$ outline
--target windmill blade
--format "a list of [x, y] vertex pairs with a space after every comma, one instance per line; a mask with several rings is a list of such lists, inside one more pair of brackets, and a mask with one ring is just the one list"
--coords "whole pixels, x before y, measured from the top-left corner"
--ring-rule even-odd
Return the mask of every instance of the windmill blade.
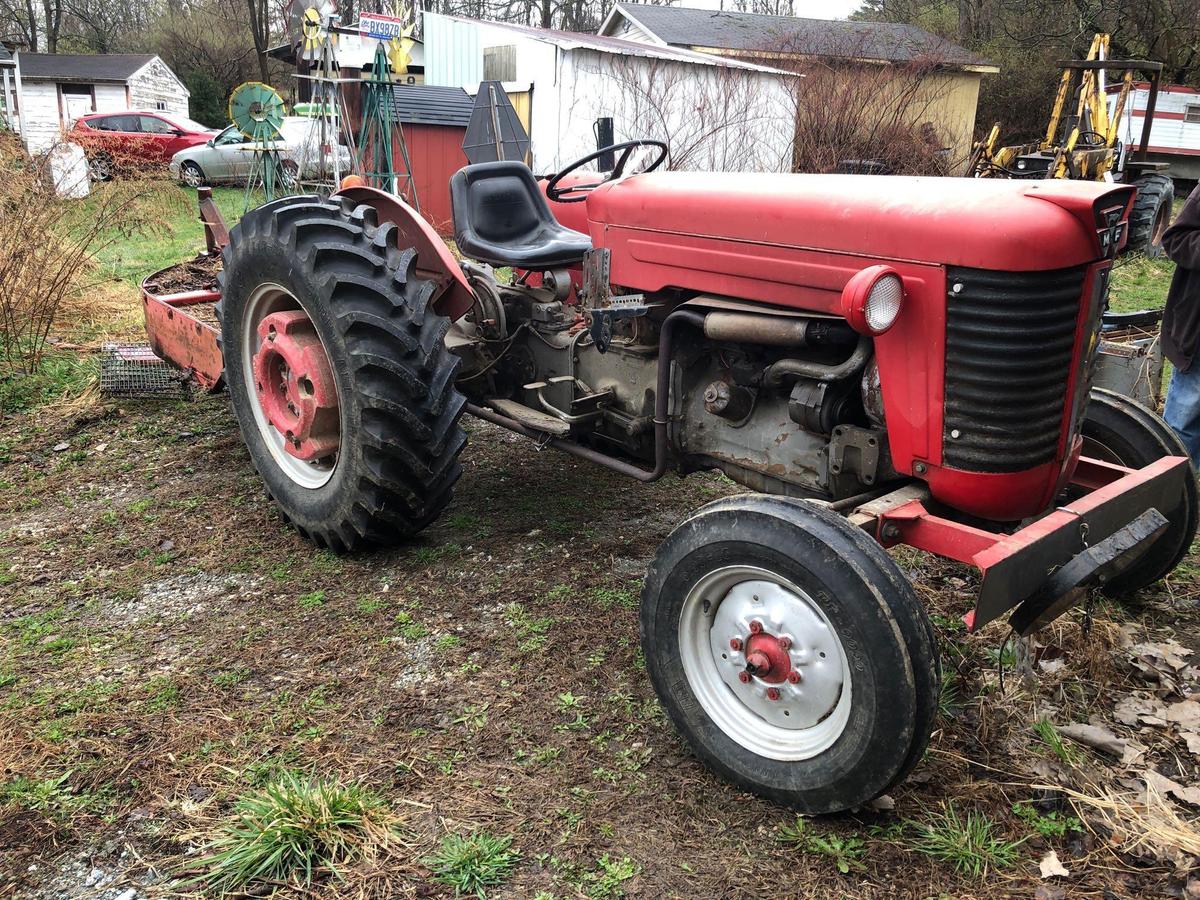
[[293, 46], [297, 46], [299, 58], [309, 61], [315, 61], [319, 58], [321, 45], [327, 39], [336, 40], [336, 35], [328, 32], [328, 24], [337, 13], [337, 6], [335, 0], [291, 0], [288, 7], [289, 35]]
[[246, 82], [234, 89], [229, 100], [229, 117], [241, 134], [249, 140], [261, 143], [278, 139], [285, 112], [285, 105], [280, 95], [270, 86], [260, 82]]

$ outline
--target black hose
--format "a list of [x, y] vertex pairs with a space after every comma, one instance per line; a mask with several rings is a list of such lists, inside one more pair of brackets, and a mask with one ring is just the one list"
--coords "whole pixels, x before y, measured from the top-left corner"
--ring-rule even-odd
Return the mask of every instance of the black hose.
[[861, 335], [851, 355], [841, 363], [831, 364], [789, 358], [780, 360], [767, 367], [764, 376], [764, 385], [773, 388], [779, 387], [786, 378], [810, 378], [824, 383], [840, 382], [861, 373], [871, 356], [873, 349], [873, 340], [867, 335]]

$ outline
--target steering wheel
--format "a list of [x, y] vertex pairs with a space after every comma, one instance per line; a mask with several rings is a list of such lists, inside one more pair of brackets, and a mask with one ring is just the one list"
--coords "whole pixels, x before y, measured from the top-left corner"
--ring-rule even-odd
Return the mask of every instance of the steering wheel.
[[[635, 149], [645, 146], [658, 148], [658, 155], [649, 166], [642, 170], [643, 173], [652, 171], [660, 167], [665, 160], [669, 149], [665, 143], [653, 140], [634, 140], [605, 147], [573, 162], [553, 176], [548, 182], [545, 189], [547, 197], [553, 201], [563, 203], [583, 202], [590, 191], [608, 182], [622, 177], [626, 165]], [[612, 171], [604, 178], [594, 183], [572, 185], [560, 188], [559, 184], [566, 176], [608, 153], [618, 151], [623, 151], [617, 160]]]

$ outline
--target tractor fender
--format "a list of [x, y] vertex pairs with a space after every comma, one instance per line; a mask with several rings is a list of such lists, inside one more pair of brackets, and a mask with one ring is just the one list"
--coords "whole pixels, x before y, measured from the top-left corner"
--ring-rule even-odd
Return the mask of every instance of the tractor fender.
[[468, 313], [474, 304], [474, 297], [468, 281], [455, 257], [446, 243], [417, 211], [395, 196], [378, 189], [364, 186], [346, 187], [335, 193], [333, 197], [344, 197], [358, 204], [365, 204], [375, 209], [379, 223], [393, 223], [397, 229], [397, 243], [400, 248], [412, 248], [417, 254], [416, 275], [436, 284], [433, 307], [437, 313], [454, 321]]

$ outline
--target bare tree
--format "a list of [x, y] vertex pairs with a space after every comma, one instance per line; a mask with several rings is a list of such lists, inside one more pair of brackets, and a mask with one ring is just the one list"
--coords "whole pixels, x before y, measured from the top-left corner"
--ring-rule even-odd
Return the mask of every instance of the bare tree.
[[723, 64], [698, 66], [660, 58], [593, 53], [577, 62], [579, 70], [603, 77], [601, 96], [576, 97], [572, 90], [563, 131], [590, 134], [591, 121], [576, 122], [571, 118], [577, 108], [595, 114], [613, 116], [618, 141], [642, 138], [664, 141], [669, 147], [667, 168], [709, 171], [785, 171], [789, 168], [793, 128], [792, 79]]

